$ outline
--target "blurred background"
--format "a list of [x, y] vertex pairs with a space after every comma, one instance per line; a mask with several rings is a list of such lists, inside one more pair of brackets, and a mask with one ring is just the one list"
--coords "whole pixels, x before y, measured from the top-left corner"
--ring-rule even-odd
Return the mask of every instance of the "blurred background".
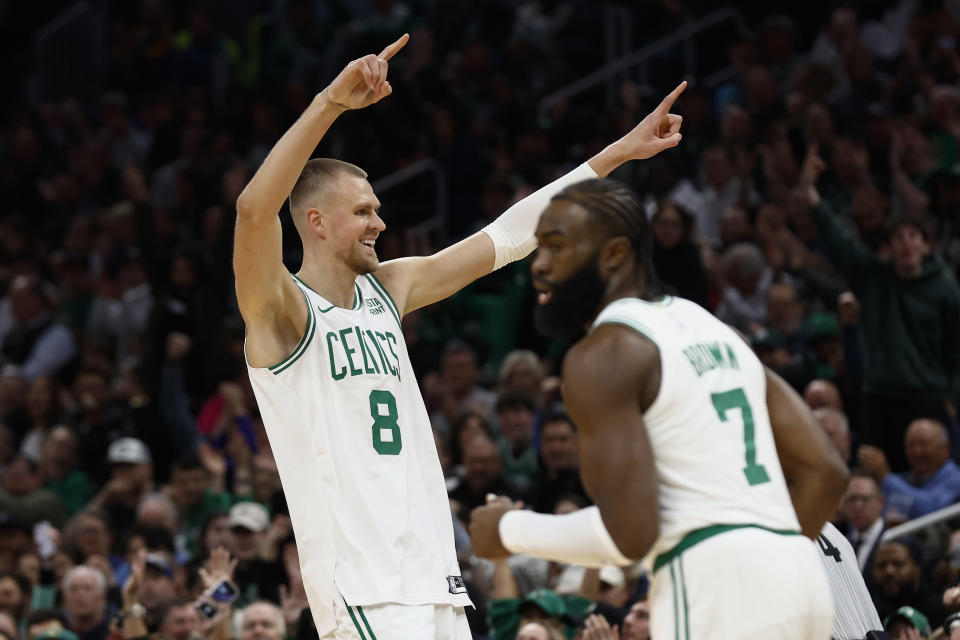
[[[882, 619], [908, 604], [935, 626], [960, 605], [960, 518], [960, 440], [955, 409], [960, 398], [960, 292], [954, 279], [960, 258], [960, 2], [951, 0], [780, 3], [747, 0], [731, 7], [697, 0], [604, 1], [566, 0], [107, 0], [0, 2], [0, 60], [5, 98], [0, 105], [0, 634], [9, 640], [163, 637], [253, 640], [252, 621], [259, 615], [275, 638], [311, 636], [293, 537], [276, 469], [245, 371], [230, 259], [235, 199], [276, 140], [345, 64], [409, 32], [412, 40], [391, 63], [392, 96], [375, 106], [340, 118], [315, 153], [354, 162], [369, 172], [387, 228], [377, 245], [381, 260], [432, 252], [481, 228], [512, 203], [585, 160], [634, 126], [682, 79], [691, 83], [673, 110], [684, 117], [682, 145], [613, 174], [639, 191], [652, 222], [655, 266], [675, 294], [694, 300], [748, 335], [759, 356], [801, 392], [854, 473], [835, 522], [849, 537]], [[577, 429], [565, 415], [556, 372], [568, 344], [544, 341], [532, 330], [528, 262], [522, 260], [403, 320], [405, 337], [429, 412], [448, 485], [463, 570], [477, 609], [470, 614], [474, 637], [506, 639], [532, 623], [530, 638], [574, 637], [587, 613], [600, 613], [632, 640], [647, 638], [646, 576], [639, 567], [591, 571], [520, 557], [496, 564], [474, 558], [464, 529], [471, 509], [490, 491], [522, 499], [538, 512], [563, 512], [590, 504], [577, 473]], [[205, 617], [192, 603], [198, 593], [229, 573], [240, 595]], [[283, 212], [285, 261], [298, 270], [302, 249], [287, 211]], [[145, 605], [145, 628], [129, 628], [120, 615], [133, 601]], [[909, 526], [932, 512], [932, 525]]]

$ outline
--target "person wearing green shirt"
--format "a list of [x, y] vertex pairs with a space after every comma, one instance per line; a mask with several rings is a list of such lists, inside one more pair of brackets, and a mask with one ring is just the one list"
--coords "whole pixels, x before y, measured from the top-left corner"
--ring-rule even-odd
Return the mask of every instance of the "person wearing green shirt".
[[71, 516], [82, 508], [96, 493], [95, 487], [87, 475], [76, 468], [77, 440], [76, 434], [68, 427], [60, 426], [53, 428], [43, 441], [38, 469], [43, 480], [43, 488], [56, 494], [66, 506]]
[[230, 495], [222, 490], [222, 479], [213, 476], [204, 465], [199, 455], [190, 452], [176, 459], [171, 467], [171, 497], [179, 512], [181, 525], [181, 534], [185, 538], [187, 551], [195, 556], [200, 549], [199, 536], [203, 526], [212, 513], [229, 510], [232, 503]]

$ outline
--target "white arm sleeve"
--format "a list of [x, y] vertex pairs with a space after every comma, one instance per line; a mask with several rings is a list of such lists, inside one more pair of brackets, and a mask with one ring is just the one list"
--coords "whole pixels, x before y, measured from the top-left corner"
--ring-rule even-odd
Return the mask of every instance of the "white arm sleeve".
[[511, 262], [522, 259], [531, 253], [536, 246], [535, 231], [541, 214], [553, 196], [567, 186], [582, 181], [599, 177], [588, 163], [584, 163], [575, 169], [531, 194], [513, 205], [482, 230], [492, 239], [495, 249], [494, 271]]
[[502, 544], [508, 551], [586, 567], [598, 567], [611, 564], [625, 566], [633, 562], [621, 553], [602, 522], [599, 510], [595, 505], [566, 515], [550, 515], [521, 510], [508, 511], [500, 520], [499, 531]]

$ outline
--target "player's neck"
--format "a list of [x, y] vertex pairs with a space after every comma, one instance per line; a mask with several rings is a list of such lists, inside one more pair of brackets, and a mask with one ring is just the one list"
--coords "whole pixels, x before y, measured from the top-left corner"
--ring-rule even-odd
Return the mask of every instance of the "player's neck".
[[355, 293], [354, 288], [358, 274], [342, 261], [331, 255], [325, 255], [314, 253], [304, 253], [304, 259], [297, 277], [314, 291], [335, 306], [348, 309], [353, 306]]

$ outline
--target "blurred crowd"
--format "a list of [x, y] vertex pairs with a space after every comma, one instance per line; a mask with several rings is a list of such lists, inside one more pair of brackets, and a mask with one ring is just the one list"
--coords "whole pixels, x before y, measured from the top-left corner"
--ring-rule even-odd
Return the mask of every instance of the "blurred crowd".
[[[376, 179], [429, 158], [441, 167], [443, 227], [424, 231], [438, 198], [434, 178], [413, 179], [380, 194], [388, 229], [377, 244], [381, 260], [428, 251], [473, 232], [531, 190], [576, 165], [635, 125], [689, 68], [684, 47], [666, 47], [651, 60], [647, 74], [617, 79], [612, 100], [602, 87], [540, 109], [541, 97], [604, 64], [606, 10], [625, 16], [637, 46], [668, 34], [716, 7], [688, 0], [593, 3], [577, 0], [263, 0], [102, 2], [104, 69], [95, 100], [28, 91], [27, 65], [2, 64], [19, 96], [0, 110], [0, 635], [9, 640], [96, 640], [145, 637], [263, 640], [312, 634], [294, 541], [275, 465], [246, 375], [231, 264], [232, 215], [238, 194], [275, 141], [344, 63], [409, 32], [412, 41], [390, 65], [394, 94], [376, 107], [340, 118], [317, 152], [357, 163]], [[854, 473], [835, 522], [849, 536], [881, 617], [928, 637], [960, 604], [960, 518], [881, 544], [885, 530], [960, 501], [960, 291], [955, 280], [960, 258], [960, 3], [953, 0], [880, 0], [873, 2], [813, 3], [785, 11], [759, 2], [738, 3], [748, 30], [703, 34], [695, 59], [724, 73], [693, 77], [674, 110], [684, 116], [681, 147], [614, 173], [641, 193], [652, 222], [655, 267], [664, 283], [743, 332], [761, 359], [798, 389]], [[527, 264], [523, 261], [476, 283], [452, 299], [404, 318], [405, 336], [430, 415], [451, 501], [458, 552], [476, 609], [469, 613], [475, 638], [648, 639], [647, 576], [640, 567], [587, 570], [519, 556], [495, 564], [474, 558], [466, 532], [470, 511], [492, 493], [518, 498], [537, 512], [564, 513], [591, 504], [578, 475], [577, 427], [564, 413], [557, 369], [566, 345], [544, 341], [531, 329]], [[301, 251], [287, 213], [283, 213], [286, 263], [296, 271]], [[238, 587], [229, 599], [210, 598], [227, 577]], [[0, 9], [22, 17], [27, 3], [9, 3]]]

